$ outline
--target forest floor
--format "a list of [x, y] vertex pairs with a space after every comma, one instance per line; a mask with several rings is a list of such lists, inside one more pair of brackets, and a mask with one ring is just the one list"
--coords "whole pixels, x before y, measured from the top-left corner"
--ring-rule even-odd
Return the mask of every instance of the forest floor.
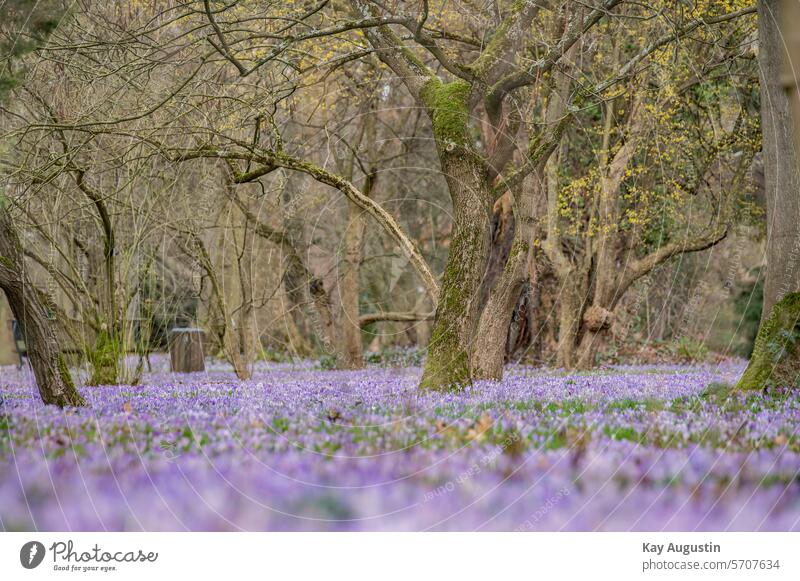
[[768, 394], [735, 395], [728, 387], [744, 369], [740, 361], [698, 366], [619, 366], [588, 374], [570, 374], [511, 366], [501, 384], [478, 384], [463, 393], [418, 393], [419, 368], [375, 368], [354, 372], [318, 370], [311, 365], [259, 364], [252, 381], [240, 382], [222, 366], [213, 366], [207, 373], [178, 375], [164, 371], [168, 362], [161, 357], [140, 386], [82, 387], [90, 408], [61, 410], [40, 404], [28, 370], [0, 368], [0, 529], [14, 530], [800, 530], [800, 394], [777, 390]]

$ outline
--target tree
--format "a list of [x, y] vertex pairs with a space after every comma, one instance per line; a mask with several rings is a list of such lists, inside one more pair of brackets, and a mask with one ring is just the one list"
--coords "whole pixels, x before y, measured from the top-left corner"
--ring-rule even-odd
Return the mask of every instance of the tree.
[[737, 385], [742, 389], [759, 389], [771, 384], [795, 386], [800, 378], [800, 328], [800, 231], [797, 226], [800, 220], [800, 140], [796, 140], [794, 129], [800, 122], [792, 113], [799, 113], [797, 83], [798, 73], [796, 56], [786, 49], [797, 50], [797, 23], [785, 27], [786, 36], [781, 34], [780, 19], [796, 14], [796, 3], [786, 2], [783, 15], [778, 12], [780, 0], [758, 0], [759, 37], [759, 61], [761, 78], [761, 110], [766, 193], [767, 267], [761, 323], [749, 365]]
[[789, 98], [783, 81], [787, 59], [786, 46], [780, 30], [777, 0], [762, 0], [758, 2], [759, 16], [759, 63], [761, 79], [761, 109], [766, 196], [767, 258], [768, 272], [765, 283], [762, 323], [768, 318], [775, 303], [786, 294], [800, 290], [800, 234], [797, 228], [800, 212], [800, 164], [795, 144]]
[[[45, 306], [38, 291], [27, 276], [22, 246], [10, 213], [11, 202], [4, 192], [0, 192], [0, 285], [21, 328], [41, 398], [47, 404], [54, 404], [60, 407], [85, 405], [85, 401], [75, 387], [62, 354]], [[6, 24], [14, 28], [27, 23], [26, 35], [20, 34], [15, 29], [11, 39], [2, 41], [3, 68], [0, 72], [0, 102], [5, 98], [5, 93], [18, 82], [20, 71], [15, 69], [15, 59], [36, 48], [55, 28], [64, 13], [48, 2], [41, 3], [23, 2], [8, 14]]]

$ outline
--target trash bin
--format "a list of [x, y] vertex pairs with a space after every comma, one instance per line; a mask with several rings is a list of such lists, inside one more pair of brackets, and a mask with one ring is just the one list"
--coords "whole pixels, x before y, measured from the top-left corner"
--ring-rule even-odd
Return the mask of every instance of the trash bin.
[[172, 371], [183, 373], [205, 371], [203, 346], [204, 340], [204, 330], [197, 328], [172, 328], [169, 333], [169, 347]]

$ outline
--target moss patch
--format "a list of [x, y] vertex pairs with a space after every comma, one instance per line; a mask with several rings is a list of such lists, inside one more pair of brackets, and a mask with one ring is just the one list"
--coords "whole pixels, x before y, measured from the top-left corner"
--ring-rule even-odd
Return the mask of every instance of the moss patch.
[[58, 354], [58, 362], [59, 374], [62, 381], [68, 390], [74, 390], [75, 388], [69, 369], [63, 354]]
[[70, 406], [86, 406], [86, 401], [77, 390], [72, 379], [69, 369], [63, 354], [58, 354], [58, 362], [59, 374], [64, 385], [64, 396], [62, 401], [55, 402], [59, 407]]
[[443, 353], [436, 359], [429, 358], [426, 364], [423, 377], [420, 382], [419, 389], [426, 390], [457, 391], [471, 384], [471, 376], [467, 354], [459, 349], [454, 352], [450, 351]]
[[434, 135], [438, 143], [453, 143], [459, 145], [465, 145], [467, 138], [467, 124], [469, 117], [467, 102], [470, 86], [466, 81], [458, 80], [448, 83], [443, 83], [437, 79], [432, 79], [424, 85], [422, 92], [422, 98], [425, 104], [431, 109]]
[[452, 236], [448, 259], [442, 279], [441, 295], [437, 309], [435, 324], [428, 347], [428, 356], [420, 385], [421, 389], [456, 389], [472, 384], [472, 379], [468, 350], [471, 346], [464, 343], [462, 337], [466, 335], [464, 329], [469, 323], [469, 304], [482, 278], [474, 266], [482, 263], [475, 257], [482, 244], [482, 226], [471, 223], [456, 229]]
[[800, 299], [800, 293], [790, 293], [783, 297], [774, 307], [759, 331], [748, 367], [737, 384], [737, 389], [754, 390], [772, 386], [795, 387], [800, 376]]
[[92, 373], [88, 383], [92, 385], [115, 385], [118, 380], [118, 372], [120, 353], [119, 342], [106, 332], [103, 332], [98, 335], [94, 348], [88, 353], [88, 359], [92, 367]]

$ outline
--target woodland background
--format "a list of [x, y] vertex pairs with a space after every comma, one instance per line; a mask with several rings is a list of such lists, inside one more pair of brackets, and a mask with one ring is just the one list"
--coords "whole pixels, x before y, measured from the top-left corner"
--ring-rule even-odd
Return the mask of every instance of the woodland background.
[[[21, 242], [24, 269], [45, 309], [63, 353], [89, 373], [89, 383], [137, 382], [152, 351], [163, 350], [172, 326], [196, 326], [206, 330], [207, 354], [224, 358], [246, 379], [255, 360], [319, 359], [324, 368], [358, 368], [375, 361], [428, 362], [422, 384], [437, 386], [502, 376], [502, 364], [513, 361], [569, 368], [588, 368], [615, 362], [647, 362], [750, 355], [761, 315], [765, 258], [765, 189], [757, 9], [750, 0], [562, 2], [440, 1], [97, 1], [4, 3], [0, 161], [7, 209]], [[15, 362], [8, 305], [0, 307], [2, 363]]]

